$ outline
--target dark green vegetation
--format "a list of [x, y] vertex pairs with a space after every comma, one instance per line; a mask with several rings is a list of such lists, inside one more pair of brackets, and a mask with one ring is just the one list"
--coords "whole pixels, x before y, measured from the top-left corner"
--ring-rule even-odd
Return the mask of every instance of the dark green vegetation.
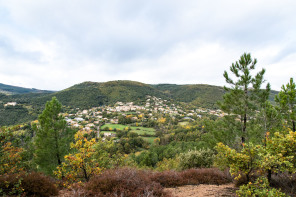
[[33, 89], [28, 88], [24, 88], [15, 86], [8, 85], [0, 83], [0, 93], [9, 94], [9, 95], [13, 94], [17, 94], [34, 93], [51, 93], [54, 91], [40, 90], [36, 89], [32, 88]]
[[17, 123], [22, 123], [31, 121], [37, 118], [37, 114], [33, 115], [25, 106], [20, 105], [14, 106], [10, 106], [4, 107], [3, 104], [0, 104], [0, 125], [13, 125]]
[[72, 142], [74, 138], [74, 131], [67, 127], [67, 124], [63, 117], [59, 114], [61, 111], [62, 106], [54, 96], [52, 100], [47, 102], [44, 110], [38, 119], [38, 123], [33, 125], [33, 129], [35, 132], [35, 147], [34, 156], [35, 154], [34, 162], [38, 165], [39, 170], [52, 175], [53, 170], [63, 162], [65, 155], [69, 152], [70, 146], [70, 142]]
[[[221, 100], [224, 93], [223, 87], [200, 84], [194, 85], [182, 85], [168, 84], [150, 85], [132, 81], [111, 81], [106, 83], [86, 82], [75, 85], [64, 90], [52, 93], [47, 92], [37, 93], [32, 93], [12, 95], [5, 95], [0, 93], [0, 111], [1, 117], [10, 117], [8, 118], [0, 118], [0, 125], [8, 125], [19, 124], [27, 121], [36, 119], [43, 109], [45, 103], [50, 100], [54, 95], [65, 107], [74, 108], [87, 109], [93, 107], [107, 105], [111, 105], [119, 101], [122, 102], [128, 102], [143, 103], [147, 95], [159, 97], [163, 99], [167, 99], [176, 102], [182, 102], [189, 105], [213, 109], [218, 108], [217, 101]], [[16, 117], [15, 111], [11, 108], [4, 108], [3, 104], [14, 101], [16, 102], [21, 106], [22, 110], [17, 113], [21, 118]], [[270, 98], [272, 100], [277, 92], [272, 91]]]

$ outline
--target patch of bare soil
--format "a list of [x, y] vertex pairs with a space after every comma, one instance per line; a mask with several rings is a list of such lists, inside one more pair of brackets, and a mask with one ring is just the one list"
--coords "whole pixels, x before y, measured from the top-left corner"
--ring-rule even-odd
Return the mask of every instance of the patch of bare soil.
[[165, 191], [169, 191], [172, 195], [172, 197], [236, 197], [235, 193], [236, 189], [233, 183], [229, 184], [221, 185], [202, 185], [204, 184], [198, 185], [189, 185], [180, 187], [172, 188], [166, 188]]

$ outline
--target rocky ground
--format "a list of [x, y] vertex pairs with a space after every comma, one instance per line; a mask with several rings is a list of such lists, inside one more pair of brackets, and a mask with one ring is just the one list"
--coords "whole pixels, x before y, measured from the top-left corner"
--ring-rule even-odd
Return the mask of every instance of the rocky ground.
[[232, 197], [236, 196], [235, 193], [236, 189], [234, 186], [234, 184], [230, 183], [232, 184], [218, 185], [220, 186], [214, 185], [189, 185], [180, 187], [172, 188], [167, 188], [164, 190], [171, 192], [172, 196], [175, 197]]
[[[227, 184], [216, 186], [218, 185], [202, 185], [204, 184], [198, 185], [189, 185], [180, 187], [172, 188], [165, 188], [166, 191], [169, 191], [172, 196], [173, 197], [236, 197], [235, 192], [237, 188], [235, 188], [233, 183], [229, 184]], [[58, 197], [79, 197], [84, 196], [82, 190], [63, 190], [59, 193]]]

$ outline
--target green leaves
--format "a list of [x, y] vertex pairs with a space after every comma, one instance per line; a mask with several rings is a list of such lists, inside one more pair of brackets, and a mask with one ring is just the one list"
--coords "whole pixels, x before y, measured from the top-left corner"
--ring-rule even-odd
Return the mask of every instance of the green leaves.
[[294, 132], [296, 131], [296, 127], [295, 123], [296, 119], [296, 86], [293, 80], [293, 78], [290, 78], [290, 82], [285, 86], [283, 85], [281, 90], [277, 96], [276, 94], [275, 100], [276, 102], [279, 106], [279, 110], [286, 121], [289, 122], [290, 126]]
[[268, 99], [270, 87], [268, 84], [266, 91], [260, 91], [261, 86], [264, 82], [263, 75], [264, 77], [265, 70], [263, 69], [254, 76], [252, 76], [251, 71], [254, 70], [257, 63], [256, 59], [252, 59], [250, 54], [244, 53], [239, 60], [232, 64], [230, 70], [234, 76], [235, 76], [236, 80], [231, 79], [225, 70], [224, 75], [226, 82], [232, 86], [231, 88], [225, 86], [224, 88], [227, 92], [223, 97], [223, 102], [218, 103], [221, 109], [226, 112], [230, 115], [235, 115], [237, 119], [241, 121], [241, 131], [242, 129], [241, 140], [243, 144], [246, 140], [247, 134], [247, 126], [248, 122], [260, 105], [260, 103], [264, 102]]
[[69, 152], [69, 144], [73, 138], [73, 133], [71, 129], [67, 127], [66, 122], [63, 117], [59, 114], [62, 106], [54, 96], [51, 101], [47, 102], [44, 110], [40, 116], [39, 115], [38, 123], [33, 125], [33, 129], [35, 130], [36, 134], [34, 141], [35, 147], [35, 155], [34, 160], [37, 165], [39, 170], [44, 172], [48, 174], [52, 174], [53, 170], [62, 163], [64, 155]]
[[272, 173], [284, 172], [295, 173], [296, 170], [294, 165], [295, 161], [296, 141], [296, 133], [291, 131], [287, 132], [283, 132], [276, 132], [273, 137], [269, 137], [269, 133], [267, 133], [265, 145], [254, 145], [251, 143], [247, 144], [243, 144], [243, 149], [239, 152], [227, 146], [222, 143], [218, 143], [216, 147], [215, 147], [218, 153], [216, 157], [216, 164], [221, 168], [229, 167], [232, 175], [237, 179], [240, 179], [241, 173], [247, 176], [247, 180], [252, 173], [255, 173], [265, 175], [267, 172], [270, 179]]

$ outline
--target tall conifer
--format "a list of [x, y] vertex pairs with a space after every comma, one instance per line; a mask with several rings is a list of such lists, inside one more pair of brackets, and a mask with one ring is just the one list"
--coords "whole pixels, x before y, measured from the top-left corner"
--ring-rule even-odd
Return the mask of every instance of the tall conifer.
[[288, 123], [290, 125], [292, 129], [295, 133], [296, 127], [295, 123], [296, 119], [296, 86], [293, 80], [293, 78], [290, 78], [290, 82], [285, 86], [283, 85], [281, 90], [277, 96], [276, 94], [275, 100], [279, 106], [279, 110], [284, 118]]
[[56, 97], [53, 97], [52, 100], [47, 102], [44, 110], [38, 119], [38, 124], [35, 124], [33, 127], [36, 133], [35, 140], [35, 150], [34, 159], [38, 169], [48, 174], [52, 174], [57, 166], [61, 165], [64, 157], [68, 152], [70, 147], [69, 146], [70, 142], [73, 141], [73, 135], [72, 131], [68, 128], [65, 120], [60, 114], [62, 106], [59, 102]]
[[250, 54], [244, 53], [239, 60], [232, 64], [230, 70], [235, 77], [236, 80], [231, 79], [227, 71], [224, 72], [224, 76], [226, 81], [231, 87], [224, 87], [226, 93], [223, 97], [223, 102], [219, 103], [222, 110], [226, 112], [230, 115], [234, 115], [240, 121], [241, 127], [241, 141], [243, 144], [246, 140], [247, 132], [247, 124], [250, 119], [258, 107], [260, 102], [259, 98], [263, 97], [268, 98], [269, 92], [269, 83], [267, 86], [268, 92], [267, 90], [264, 94], [260, 88], [264, 81], [264, 77], [265, 69], [263, 69], [254, 76], [252, 76], [251, 71], [254, 70], [257, 63], [257, 59], [252, 59]]

